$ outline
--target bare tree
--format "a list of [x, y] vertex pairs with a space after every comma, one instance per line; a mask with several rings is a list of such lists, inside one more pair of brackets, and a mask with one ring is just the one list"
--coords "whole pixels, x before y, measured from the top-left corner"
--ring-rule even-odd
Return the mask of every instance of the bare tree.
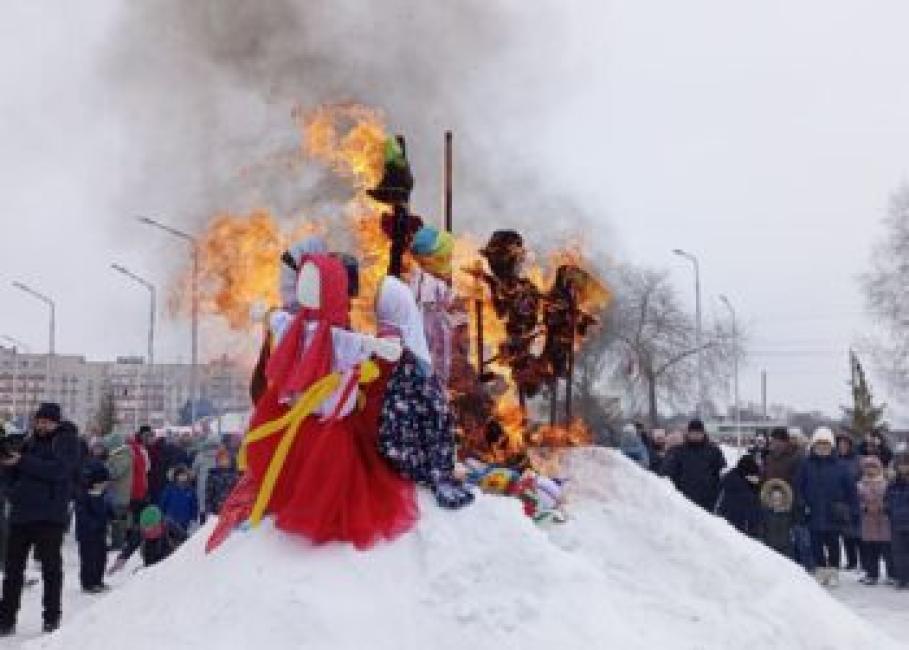
[[660, 401], [675, 406], [695, 400], [697, 386], [695, 362], [698, 351], [702, 351], [708, 388], [728, 379], [731, 356], [733, 352], [729, 329], [719, 324], [704, 332], [700, 349], [696, 343], [696, 329], [694, 319], [683, 307], [665, 272], [628, 265], [619, 268], [612, 282], [614, 300], [608, 313], [606, 325], [611, 337], [611, 349], [615, 356], [614, 377], [625, 383], [630, 393], [642, 397], [652, 427], [658, 423]]
[[874, 246], [870, 271], [862, 276], [861, 280], [867, 308], [875, 318], [881, 331], [874, 341], [875, 352], [874, 357], [875, 364], [895, 390], [905, 395], [909, 392], [909, 185], [904, 185], [892, 195], [888, 214], [884, 221], [886, 231], [884, 237]]

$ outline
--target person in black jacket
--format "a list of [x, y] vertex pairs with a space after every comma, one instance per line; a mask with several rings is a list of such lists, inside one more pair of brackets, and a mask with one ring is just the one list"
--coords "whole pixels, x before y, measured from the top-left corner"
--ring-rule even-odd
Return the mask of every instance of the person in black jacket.
[[720, 448], [708, 440], [702, 420], [694, 419], [689, 423], [684, 443], [670, 452], [665, 461], [663, 474], [670, 479], [678, 490], [694, 503], [712, 513], [716, 505], [719, 494], [720, 474], [727, 464]]
[[717, 506], [717, 514], [721, 516], [741, 532], [749, 536], [757, 538], [761, 535], [762, 512], [759, 494], [760, 474], [760, 469], [757, 462], [751, 454], [745, 454], [739, 461], [736, 467], [729, 471], [721, 480], [721, 491]]
[[44, 632], [52, 632], [59, 627], [61, 615], [61, 596], [63, 577], [61, 549], [65, 531], [69, 523], [69, 505], [79, 461], [79, 445], [77, 428], [71, 423], [61, 421], [60, 405], [53, 403], [42, 403], [35, 415], [34, 432], [25, 441], [20, 451], [7, 453], [0, 460], [10, 481], [10, 529], [0, 611], [0, 637], [15, 634], [15, 625], [20, 604], [26, 563], [33, 546], [41, 565], [43, 585], [43, 610]]
[[83, 484], [76, 498], [75, 507], [76, 529], [76, 538], [78, 542], [80, 562], [80, 579], [83, 591], [90, 594], [104, 593], [108, 588], [103, 581], [107, 557], [107, 529], [111, 519], [112, 509], [105, 499], [105, 491], [111, 475], [103, 463], [94, 460], [88, 462], [83, 469]]

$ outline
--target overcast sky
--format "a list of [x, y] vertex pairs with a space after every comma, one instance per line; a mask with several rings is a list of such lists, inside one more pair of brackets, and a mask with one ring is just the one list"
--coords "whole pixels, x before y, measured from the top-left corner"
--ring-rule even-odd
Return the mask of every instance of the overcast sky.
[[[846, 349], [869, 331], [855, 277], [865, 269], [889, 195], [909, 174], [909, 4], [897, 0], [768, 2], [619, 0], [539, 4], [502, 0], [512, 14], [521, 11], [521, 28], [487, 70], [479, 59], [471, 68], [486, 90], [496, 84], [509, 89], [509, 101], [493, 101], [486, 110], [499, 116], [479, 115], [482, 101], [464, 102], [458, 110], [478, 113], [472, 123], [519, 124], [519, 129], [496, 128], [499, 145], [581, 205], [600, 227], [599, 247], [618, 259], [667, 268], [687, 298], [694, 292], [690, 266], [669, 252], [678, 246], [700, 256], [706, 318], [723, 313], [717, 294], [728, 294], [750, 334], [751, 355], [742, 375], [743, 399], [759, 400], [761, 368], [768, 370], [770, 401], [835, 412], [848, 399]], [[165, 286], [184, 253], [178, 246], [132, 223], [126, 206], [161, 206], [167, 200], [136, 191], [131, 203], [123, 195], [146, 172], [164, 178], [171, 163], [179, 170], [181, 142], [175, 137], [150, 167], [142, 151], [150, 145], [133, 123], [135, 88], [143, 85], [142, 66], [132, 68], [130, 101], [109, 73], [125, 3], [97, 0], [87, 3], [8, 0], [0, 5], [0, 194], [3, 208], [0, 258], [0, 333], [20, 338], [38, 352], [46, 349], [46, 309], [8, 284], [18, 278], [53, 296], [58, 302], [58, 350], [101, 358], [144, 353], [147, 297], [107, 268], [117, 260]], [[184, 322], [163, 321], [158, 357], [188, 359], [188, 329]], [[256, 125], [264, 139], [294, 141], [292, 123]], [[427, 49], [425, 58], [470, 57], [469, 51]], [[532, 226], [511, 213], [510, 225]], [[444, 122], [446, 106], [431, 108]], [[387, 89], [400, 102], [404, 89]], [[163, 123], [182, 116], [161, 114]]]

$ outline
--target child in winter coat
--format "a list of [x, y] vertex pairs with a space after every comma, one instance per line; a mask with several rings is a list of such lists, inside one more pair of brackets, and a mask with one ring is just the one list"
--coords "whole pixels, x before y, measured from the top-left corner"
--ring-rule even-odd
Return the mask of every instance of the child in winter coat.
[[190, 527], [199, 515], [199, 503], [194, 487], [191, 482], [189, 470], [184, 466], [178, 466], [173, 471], [172, 480], [164, 489], [160, 498], [160, 508], [165, 518], [179, 526], [188, 534]]
[[887, 489], [887, 483], [881, 462], [876, 456], [868, 456], [861, 459], [862, 478], [858, 483], [858, 490], [861, 512], [860, 528], [862, 549], [862, 565], [867, 574], [859, 581], [869, 586], [878, 584], [880, 572], [880, 562], [883, 557], [886, 562], [889, 576], [892, 577], [890, 551], [891, 535], [890, 522], [884, 510], [884, 499]]
[[130, 537], [127, 544], [110, 570], [111, 574], [121, 570], [135, 551], [139, 550], [145, 567], [153, 566], [171, 555], [186, 539], [186, 534], [178, 525], [163, 517], [161, 509], [154, 505], [144, 508], [140, 514], [138, 532]]
[[230, 452], [222, 446], [216, 454], [216, 466], [209, 471], [206, 484], [205, 505], [205, 512], [209, 515], [218, 515], [224, 502], [235, 486], [239, 479], [239, 473], [233, 466]]
[[895, 481], [888, 486], [884, 500], [884, 509], [890, 520], [892, 540], [891, 545], [894, 575], [899, 589], [909, 589], [909, 453], [902, 453], [895, 459], [894, 463], [897, 474]]
[[758, 485], [760, 481], [760, 468], [752, 455], [746, 454], [739, 461], [736, 467], [729, 471], [722, 479], [720, 485], [720, 494], [717, 505], [716, 512], [743, 533], [752, 537], [758, 537], [760, 532], [761, 516], [760, 500], [758, 494]]
[[82, 474], [82, 485], [75, 499], [76, 534], [80, 560], [80, 580], [83, 591], [90, 594], [97, 594], [106, 591], [108, 587], [103, 583], [107, 552], [107, 530], [112, 512], [105, 496], [106, 489], [110, 479], [110, 474], [104, 464], [96, 460], [91, 460], [84, 466]]
[[790, 486], [784, 481], [780, 479], [771, 479], [765, 483], [761, 490], [762, 512], [763, 516], [762, 531], [763, 540], [767, 545], [786, 557], [791, 559], [795, 557], [793, 542], [793, 495]]

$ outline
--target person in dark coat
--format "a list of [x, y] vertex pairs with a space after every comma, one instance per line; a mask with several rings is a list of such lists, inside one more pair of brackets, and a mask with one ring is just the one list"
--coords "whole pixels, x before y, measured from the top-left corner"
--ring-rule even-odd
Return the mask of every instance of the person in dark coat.
[[727, 464], [720, 448], [708, 440], [702, 420], [694, 419], [689, 423], [684, 443], [670, 452], [665, 461], [663, 474], [670, 479], [678, 490], [690, 500], [709, 512], [713, 512], [719, 495], [720, 474]]
[[[841, 462], [845, 465], [852, 481], [857, 484], [862, 474], [859, 462], [860, 458], [854, 449], [855, 445], [849, 434], [842, 433], [836, 436], [836, 453]], [[850, 522], [845, 525], [840, 533], [842, 546], [845, 551], [846, 570], [853, 571], [859, 568], [861, 537], [859, 526]]]
[[656, 474], [660, 474], [667, 454], [667, 436], [665, 430], [661, 429], [654, 429], [650, 435], [650, 444], [649, 451], [650, 463], [649, 467], [650, 471]]
[[796, 518], [805, 522], [810, 532], [817, 567], [815, 576], [823, 586], [836, 586], [839, 582], [840, 548], [839, 539], [840, 531], [847, 525], [856, 525], [859, 520], [859, 506], [857, 488], [848, 469], [834, 453], [835, 442], [833, 433], [828, 427], [819, 427], [811, 438], [811, 451], [809, 456], [802, 464], [796, 477]]
[[909, 453], [901, 453], [895, 460], [896, 478], [887, 488], [884, 501], [884, 509], [889, 518], [891, 529], [891, 547], [893, 572], [897, 588], [902, 589], [909, 589]]
[[769, 546], [785, 557], [792, 559], [797, 559], [793, 536], [793, 493], [790, 484], [780, 479], [771, 479], [763, 484], [761, 491], [761, 500], [763, 508], [762, 539]]
[[216, 454], [216, 466], [210, 470], [206, 484], [205, 511], [207, 515], [218, 515], [223, 504], [239, 480], [239, 472], [234, 468], [230, 453], [226, 448], [222, 447]]
[[791, 438], [788, 430], [784, 427], [776, 427], [771, 430], [768, 446], [768, 451], [762, 469], [762, 480], [767, 481], [777, 479], [782, 480], [792, 487], [799, 466], [803, 459], [803, 453], [797, 444]]
[[63, 571], [61, 550], [65, 531], [70, 521], [69, 507], [80, 457], [78, 432], [73, 423], [62, 421], [60, 406], [55, 403], [42, 403], [36, 413], [33, 433], [27, 438], [19, 452], [11, 452], [0, 459], [10, 481], [10, 530], [0, 612], [0, 637], [14, 634], [19, 609], [27, 560], [33, 548], [41, 564], [43, 587], [43, 619], [45, 632], [52, 632], [59, 627], [61, 616], [61, 598]]
[[760, 469], [754, 457], [746, 453], [739, 461], [735, 468], [727, 472], [720, 482], [720, 495], [718, 500], [716, 512], [741, 532], [751, 537], [760, 537], [762, 515], [759, 495]]
[[113, 512], [105, 498], [105, 491], [110, 480], [110, 474], [104, 464], [96, 460], [90, 460], [83, 469], [83, 484], [77, 495], [75, 503], [76, 534], [80, 560], [80, 580], [83, 591], [90, 594], [97, 594], [106, 591], [107, 587], [103, 581], [107, 557], [107, 530]]

